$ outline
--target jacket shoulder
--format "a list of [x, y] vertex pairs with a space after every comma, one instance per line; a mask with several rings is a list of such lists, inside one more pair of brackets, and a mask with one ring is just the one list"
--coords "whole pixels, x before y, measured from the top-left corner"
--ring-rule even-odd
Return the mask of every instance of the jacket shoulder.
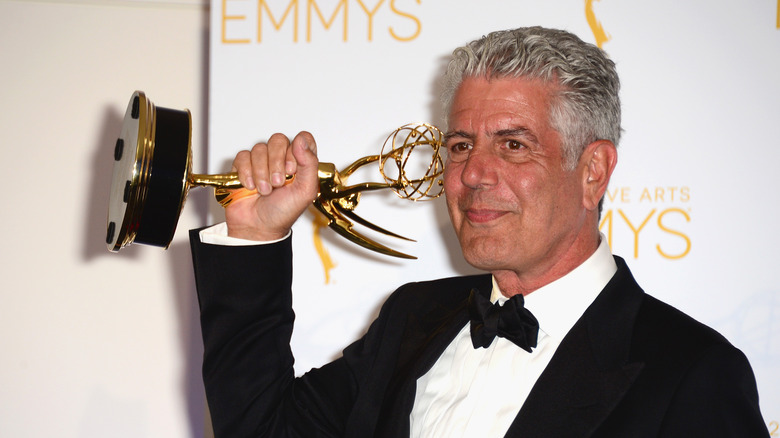
[[471, 290], [476, 289], [489, 293], [492, 287], [492, 280], [490, 274], [479, 274], [481, 275], [459, 276], [404, 284], [391, 294], [388, 303], [400, 303], [407, 311], [420, 307], [427, 307], [434, 304], [451, 304], [455, 307], [466, 300]]
[[705, 355], [708, 350], [715, 347], [720, 348], [734, 348], [727, 339], [715, 330], [670, 305], [663, 302], [649, 295], [645, 294], [638, 312], [634, 328], [634, 347], [632, 351], [632, 356], [643, 356], [636, 359], [648, 360], [657, 359], [662, 360], [685, 359], [694, 360], [698, 357]]

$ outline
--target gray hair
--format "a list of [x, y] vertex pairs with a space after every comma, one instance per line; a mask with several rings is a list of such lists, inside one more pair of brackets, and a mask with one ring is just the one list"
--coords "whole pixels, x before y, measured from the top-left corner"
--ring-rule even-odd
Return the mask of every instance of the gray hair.
[[621, 135], [621, 111], [619, 95], [619, 80], [614, 64], [601, 49], [580, 39], [569, 32], [539, 27], [528, 27], [518, 29], [493, 32], [454, 51], [444, 76], [442, 98], [445, 114], [449, 115], [455, 92], [465, 77], [506, 78], [526, 77], [543, 80], [559, 86], [559, 91], [554, 95], [550, 110], [552, 127], [563, 136], [564, 164], [569, 170], [574, 168], [585, 146], [597, 140], [609, 140], [617, 146]]

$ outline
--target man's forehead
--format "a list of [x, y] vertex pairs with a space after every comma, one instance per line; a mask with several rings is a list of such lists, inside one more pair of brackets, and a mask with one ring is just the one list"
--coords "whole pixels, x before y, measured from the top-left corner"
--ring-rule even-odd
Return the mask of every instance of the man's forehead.
[[447, 138], [455, 136], [465, 137], [486, 136], [526, 136], [545, 131], [551, 128], [549, 121], [549, 110], [547, 101], [516, 99], [518, 98], [491, 100], [477, 96], [469, 102], [453, 105], [449, 120], [449, 126], [446, 134]]
[[554, 87], [548, 83], [539, 80], [524, 78], [500, 78], [496, 79], [476, 78], [466, 78], [458, 88], [450, 108], [449, 119], [452, 124], [473, 124], [477, 122], [493, 124], [493, 130], [514, 128], [518, 124], [523, 124], [525, 120], [536, 121], [542, 116], [546, 122], [549, 111], [549, 106], [553, 97]]

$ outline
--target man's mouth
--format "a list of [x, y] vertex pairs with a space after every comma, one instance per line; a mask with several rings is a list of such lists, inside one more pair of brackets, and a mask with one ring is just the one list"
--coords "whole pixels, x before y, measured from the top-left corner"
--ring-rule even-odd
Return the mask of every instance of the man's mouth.
[[487, 223], [497, 219], [501, 217], [507, 213], [501, 210], [483, 209], [471, 208], [465, 210], [465, 215], [468, 220], [472, 223], [478, 224], [483, 223]]

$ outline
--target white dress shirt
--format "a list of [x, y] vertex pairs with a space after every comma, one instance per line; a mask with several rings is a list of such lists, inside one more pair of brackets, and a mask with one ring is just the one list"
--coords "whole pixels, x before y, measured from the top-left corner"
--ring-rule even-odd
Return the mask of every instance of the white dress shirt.
[[[410, 416], [411, 436], [415, 438], [448, 437], [477, 437], [481, 438], [504, 437], [535, 383], [549, 362], [564, 337], [613, 276], [617, 268], [606, 240], [602, 235], [600, 246], [595, 253], [583, 263], [565, 276], [525, 296], [525, 306], [534, 314], [540, 325], [537, 346], [530, 354], [504, 338], [497, 337], [489, 347], [475, 349], [471, 343], [469, 323], [463, 328], [429, 371], [418, 379], [414, 405]], [[504, 303], [507, 298], [503, 296], [493, 278], [491, 301]]]

